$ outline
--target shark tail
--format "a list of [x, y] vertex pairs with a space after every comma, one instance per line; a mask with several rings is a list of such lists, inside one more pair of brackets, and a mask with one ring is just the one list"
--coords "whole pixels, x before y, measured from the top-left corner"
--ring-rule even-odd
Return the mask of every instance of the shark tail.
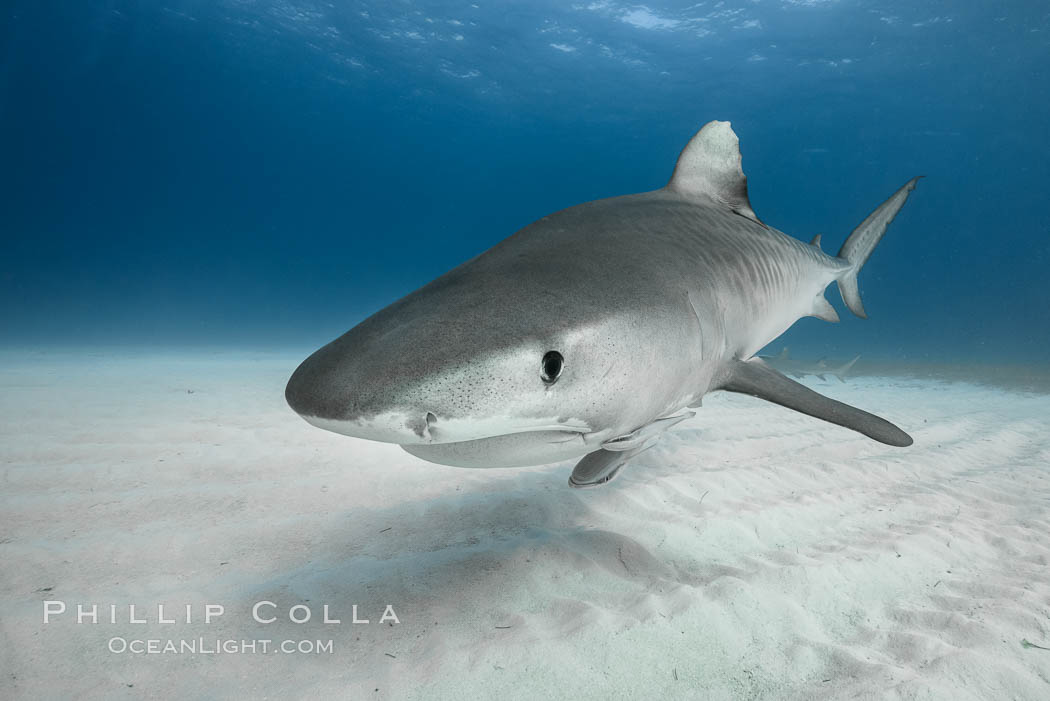
[[848, 373], [859, 359], [862, 356], [858, 355], [849, 362], [838, 368], [828, 369], [827, 372], [835, 376], [839, 381], [844, 382]]
[[837, 281], [843, 300], [849, 309], [858, 317], [867, 318], [860, 296], [857, 275], [881, 239], [886, 230], [906, 201], [910, 193], [915, 187], [920, 176], [910, 180], [874, 211], [852, 232], [838, 253], [838, 257], [849, 265], [839, 275]]

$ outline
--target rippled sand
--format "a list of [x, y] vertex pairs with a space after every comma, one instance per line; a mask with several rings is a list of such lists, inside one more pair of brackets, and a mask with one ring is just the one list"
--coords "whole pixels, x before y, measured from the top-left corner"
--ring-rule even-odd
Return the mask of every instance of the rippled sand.
[[[333, 694], [340, 698], [830, 698], [1050, 698], [1050, 626], [1050, 395], [952, 380], [858, 376], [847, 382], [806, 382], [821, 392], [886, 416], [913, 434], [916, 445], [900, 450], [749, 397], [720, 393], [605, 488], [577, 491], [565, 485], [572, 465], [502, 470], [469, 470], [430, 465], [393, 447], [342, 437], [310, 427], [283, 405], [283, 382], [305, 352], [3, 352], [0, 362], [0, 606], [0, 696], [7, 698], [209, 697], [236, 694], [268, 699]], [[331, 654], [119, 654], [108, 651], [112, 639], [200, 639], [333, 641]], [[254, 602], [272, 601], [279, 621], [263, 626], [250, 616]], [[100, 624], [75, 623], [77, 604], [100, 604]], [[311, 608], [313, 620], [297, 626], [285, 614], [298, 603]], [[65, 601], [68, 612], [43, 623], [43, 601]], [[200, 620], [205, 604], [221, 604], [226, 612], [208, 625]], [[156, 622], [160, 602], [181, 622]], [[377, 621], [390, 603], [400, 623]], [[128, 623], [130, 602], [149, 622]], [[340, 624], [319, 623], [324, 603]], [[354, 604], [368, 625], [350, 622]], [[108, 623], [110, 603], [118, 605], [117, 623]], [[185, 604], [193, 606], [193, 622], [183, 622]]]

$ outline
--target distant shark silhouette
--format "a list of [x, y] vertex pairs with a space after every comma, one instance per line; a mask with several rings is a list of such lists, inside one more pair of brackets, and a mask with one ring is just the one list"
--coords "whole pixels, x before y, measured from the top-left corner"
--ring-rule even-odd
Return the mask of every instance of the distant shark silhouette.
[[825, 381], [827, 375], [831, 375], [844, 382], [848, 373], [861, 356], [857, 356], [850, 361], [838, 367], [829, 367], [825, 359], [821, 359], [815, 364], [791, 358], [789, 348], [785, 347], [780, 354], [773, 356], [758, 356], [769, 365], [783, 373], [794, 377], [815, 376]]
[[670, 182], [659, 190], [585, 203], [545, 217], [372, 316], [304, 360], [287, 383], [286, 400], [295, 411], [315, 426], [356, 437], [399, 444], [416, 457], [442, 464], [474, 467], [525, 466], [579, 458], [569, 483], [581, 488], [606, 483], [668, 428], [689, 417], [707, 392], [722, 390], [750, 394], [861, 433], [891, 446], [908, 446], [913, 439], [891, 422], [817, 393], [779, 373], [754, 355], [804, 315], [839, 320], [822, 291], [835, 280], [849, 309], [864, 318], [856, 276], [917, 183], [912, 178], [855, 229], [835, 257], [761, 223], [750, 205], [737, 137], [727, 122], [710, 122], [691, 139], [679, 157]]

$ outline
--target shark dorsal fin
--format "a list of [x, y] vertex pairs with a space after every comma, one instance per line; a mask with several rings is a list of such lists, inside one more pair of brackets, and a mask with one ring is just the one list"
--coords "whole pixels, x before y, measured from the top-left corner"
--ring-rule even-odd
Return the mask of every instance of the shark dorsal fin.
[[764, 226], [752, 209], [748, 197], [746, 177], [742, 171], [739, 141], [729, 122], [712, 121], [705, 125], [688, 143], [679, 156], [674, 172], [666, 188], [687, 195], [704, 195], [728, 207], [734, 212]]

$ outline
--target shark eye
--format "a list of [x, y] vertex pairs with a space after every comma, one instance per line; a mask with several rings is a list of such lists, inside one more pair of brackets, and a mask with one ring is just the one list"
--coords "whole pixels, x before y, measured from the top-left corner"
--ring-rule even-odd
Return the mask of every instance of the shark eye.
[[563, 357], [558, 351], [548, 351], [543, 357], [541, 367], [541, 378], [547, 384], [552, 384], [556, 382], [560, 375], [563, 369], [564, 361]]

